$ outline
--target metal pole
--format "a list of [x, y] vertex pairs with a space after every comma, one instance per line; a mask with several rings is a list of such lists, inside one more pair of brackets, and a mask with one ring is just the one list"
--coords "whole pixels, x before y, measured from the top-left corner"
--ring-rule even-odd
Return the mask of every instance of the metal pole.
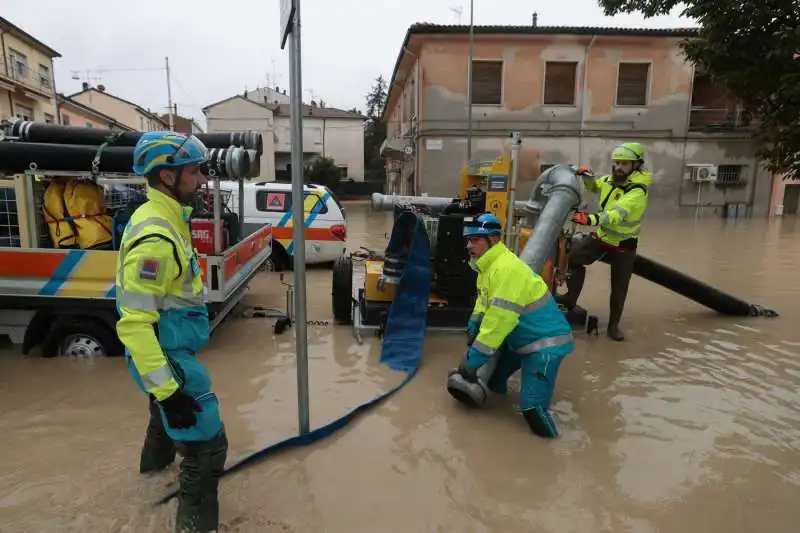
[[296, 345], [299, 429], [301, 435], [309, 432], [309, 411], [308, 354], [306, 322], [306, 270], [304, 224], [303, 141], [302, 109], [301, 46], [300, 0], [294, 0], [296, 8], [289, 40], [290, 74], [290, 97], [292, 184], [293, 238], [294, 251], [293, 256], [295, 297], [294, 301]]
[[467, 106], [468, 110], [467, 127], [467, 164], [471, 166], [472, 158], [472, 105], [473, 89], [472, 91], [473, 71], [474, 41], [474, 0], [470, 0], [470, 12], [468, 66], [467, 83]]
[[214, 236], [214, 252], [217, 256], [221, 255], [223, 250], [222, 243], [222, 224], [221, 217], [222, 209], [220, 185], [220, 178], [218, 173], [215, 173], [213, 184], [213, 202]]
[[174, 122], [173, 107], [171, 93], [171, 87], [170, 72], [169, 61], [168, 57], [165, 57], [166, 71], [166, 76], [168, 96], [169, 125], [170, 131], [174, 131]]
[[518, 178], [519, 158], [521, 143], [521, 132], [511, 132], [512, 139], [511, 156], [511, 171], [507, 211], [505, 238], [505, 245], [511, 249], [514, 238], [513, 226], [515, 211], [515, 191]]

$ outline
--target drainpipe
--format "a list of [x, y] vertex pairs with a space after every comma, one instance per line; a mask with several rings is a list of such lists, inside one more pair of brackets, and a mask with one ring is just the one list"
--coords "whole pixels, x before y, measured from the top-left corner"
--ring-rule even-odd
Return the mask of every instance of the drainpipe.
[[[417, 132], [414, 137], [414, 175], [411, 194], [417, 194], [418, 190], [420, 164], [419, 159], [420, 146], [419, 145], [419, 133]], [[417, 88], [417, 93], [415, 96], [415, 107], [419, 105], [419, 79], [420, 59], [419, 55], [413, 52], [407, 47], [403, 46], [403, 51], [415, 58], [415, 68], [417, 72], [415, 87]], [[415, 110], [415, 114], [419, 123], [419, 114]], [[402, 186], [402, 169], [400, 172], [401, 184]]]
[[582, 101], [581, 110], [581, 119], [580, 128], [579, 147], [578, 164], [581, 165], [585, 163], [583, 159], [584, 127], [587, 118], [588, 102], [588, 72], [589, 54], [595, 42], [597, 36], [593, 35], [585, 51], [583, 75]]
[[[2, 54], [4, 70], [4, 74], [10, 78], [8, 61], [5, 59], [8, 57], [6, 48], [5, 35], [8, 32], [0, 30], [0, 46], [2, 49]], [[10, 114], [10, 118], [15, 116], [14, 113], [14, 103], [12, 95], [12, 91], [8, 91], [8, 97]]]

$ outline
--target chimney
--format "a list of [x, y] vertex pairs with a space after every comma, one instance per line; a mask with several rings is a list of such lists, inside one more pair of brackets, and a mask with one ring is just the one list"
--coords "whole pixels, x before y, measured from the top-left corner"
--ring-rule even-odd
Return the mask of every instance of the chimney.
[[245, 88], [243, 95], [244, 98], [247, 98], [248, 94], [248, 90], [246, 89]]
[[317, 102], [313, 100], [311, 102], [311, 106], [315, 108], [317, 107]]
[[275, 91], [276, 93], [280, 93], [280, 89], [279, 86], [275, 86]]
[[283, 96], [284, 95], [288, 94], [286, 92], [286, 90], [285, 88], [282, 92]]
[[325, 102], [322, 100], [320, 100], [319, 105], [320, 107], [324, 108], [325, 106]]
[[532, 17], [532, 27], [537, 27], [538, 25], [538, 14], [537, 12], [533, 12]]
[[82, 81], [82, 87], [84, 91], [89, 89], [89, 87], [90, 87], [88, 82], [84, 81], [83, 83]]
[[97, 87], [98, 90], [102, 92], [105, 92], [106, 88], [103, 84], [99, 84]]

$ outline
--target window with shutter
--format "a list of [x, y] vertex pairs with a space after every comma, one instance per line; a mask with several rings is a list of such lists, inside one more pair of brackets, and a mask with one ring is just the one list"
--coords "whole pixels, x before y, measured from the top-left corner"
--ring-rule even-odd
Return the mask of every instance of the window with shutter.
[[575, 97], [577, 62], [545, 62], [545, 82], [543, 104], [548, 105], [575, 105]]
[[477, 60], [472, 62], [472, 105], [498, 105], [502, 104], [502, 81], [503, 65], [502, 61]]
[[647, 102], [649, 79], [650, 67], [650, 63], [619, 63], [616, 103], [617, 106], [646, 106]]

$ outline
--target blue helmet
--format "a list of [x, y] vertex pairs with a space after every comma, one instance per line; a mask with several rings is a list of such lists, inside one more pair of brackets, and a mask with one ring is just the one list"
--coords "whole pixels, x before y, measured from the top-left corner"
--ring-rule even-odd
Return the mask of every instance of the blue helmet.
[[204, 144], [193, 135], [186, 135], [169, 131], [153, 131], [142, 134], [134, 149], [133, 158], [133, 169], [136, 174], [147, 175], [151, 170], [161, 167], [181, 167], [191, 164], [204, 164], [208, 158], [208, 150]]
[[471, 220], [465, 219], [465, 222], [463, 230], [463, 235], [465, 238], [475, 236], [479, 236], [502, 235], [502, 226], [499, 220], [494, 214], [488, 213], [484, 213]]

